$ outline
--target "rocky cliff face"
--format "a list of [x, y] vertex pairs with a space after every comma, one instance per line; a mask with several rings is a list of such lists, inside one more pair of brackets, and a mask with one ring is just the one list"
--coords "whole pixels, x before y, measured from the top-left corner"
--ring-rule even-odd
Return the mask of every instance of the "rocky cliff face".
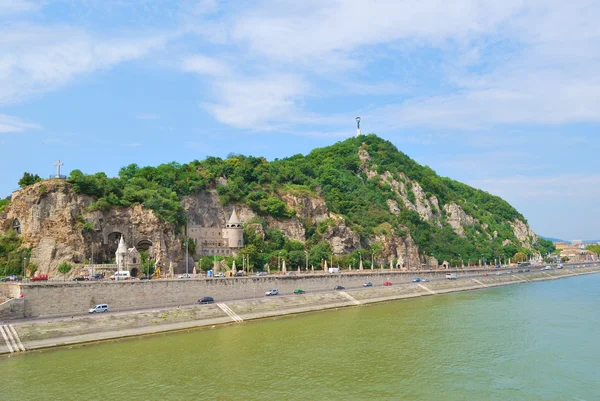
[[147, 210], [138, 205], [128, 208], [114, 208], [108, 211], [89, 211], [89, 207], [93, 200], [91, 197], [79, 195], [74, 192], [71, 185], [62, 180], [46, 180], [13, 193], [11, 203], [0, 217], [0, 230], [5, 231], [18, 224], [25, 246], [32, 247], [31, 262], [36, 264], [40, 273], [57, 274], [57, 267], [61, 262], [78, 263], [88, 263], [94, 253], [94, 263], [109, 262], [113, 258], [117, 240], [122, 234], [129, 245], [144, 249], [152, 246], [157, 260], [164, 261], [180, 258], [181, 242], [174, 234], [174, 228], [160, 221], [151, 210]]

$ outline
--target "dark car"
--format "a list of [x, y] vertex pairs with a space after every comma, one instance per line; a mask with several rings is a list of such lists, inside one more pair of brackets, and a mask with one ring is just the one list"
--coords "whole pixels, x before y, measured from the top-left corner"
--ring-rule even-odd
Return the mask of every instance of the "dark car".
[[3, 278], [1, 281], [6, 282], [21, 281], [21, 277], [15, 275], [11, 275], [11, 276]]
[[95, 280], [101, 280], [105, 278], [104, 274], [100, 274], [102, 273], [99, 274], [95, 274], [89, 277], [92, 279]]
[[150, 275], [143, 275], [145, 276], [141, 276], [140, 279], [141, 280], [151, 280], [152, 278], [152, 276]]
[[82, 276], [78, 276], [78, 277], [73, 278], [73, 281], [85, 281], [86, 279], [86, 278]]
[[344, 286], [338, 285], [339, 286], [335, 286], [334, 289], [335, 290], [344, 290], [345, 288]]
[[372, 282], [365, 282], [364, 284], [363, 282], [363, 287], [371, 287], [373, 286]]
[[196, 302], [199, 304], [207, 304], [214, 303], [214, 299], [211, 297], [203, 297]]

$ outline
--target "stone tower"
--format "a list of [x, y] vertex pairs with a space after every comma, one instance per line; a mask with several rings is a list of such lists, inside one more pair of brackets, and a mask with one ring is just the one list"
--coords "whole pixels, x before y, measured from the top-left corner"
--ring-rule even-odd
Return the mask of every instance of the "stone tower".
[[235, 205], [234, 207], [231, 216], [228, 222], [224, 231], [224, 235], [228, 240], [229, 248], [234, 249], [240, 249], [244, 246], [243, 239], [243, 228], [242, 224], [237, 215]]

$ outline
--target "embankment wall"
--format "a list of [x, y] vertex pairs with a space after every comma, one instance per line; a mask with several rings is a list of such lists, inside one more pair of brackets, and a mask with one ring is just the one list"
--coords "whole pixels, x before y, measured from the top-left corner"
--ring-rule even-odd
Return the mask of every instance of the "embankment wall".
[[[368, 272], [361, 273], [252, 277], [200, 279], [184, 279], [141, 281], [137, 280], [116, 282], [108, 281], [97, 282], [37, 283], [11, 284], [11, 297], [18, 298], [22, 293], [25, 299], [23, 317], [53, 316], [85, 313], [91, 306], [101, 303], [107, 303], [112, 310], [122, 310], [183, 305], [193, 304], [196, 300], [204, 296], [213, 296], [218, 302], [263, 297], [267, 289], [278, 288], [282, 294], [291, 294], [295, 289], [300, 288], [308, 292], [331, 290], [337, 285], [344, 285], [347, 289], [361, 287], [365, 281], [371, 281], [377, 287], [381, 287], [385, 281], [391, 281], [394, 285], [409, 283], [417, 274], [390, 271], [378, 272]], [[446, 272], [418, 272], [419, 277], [432, 279], [443, 277]], [[458, 272], [458, 276], [473, 275], [471, 271]]]

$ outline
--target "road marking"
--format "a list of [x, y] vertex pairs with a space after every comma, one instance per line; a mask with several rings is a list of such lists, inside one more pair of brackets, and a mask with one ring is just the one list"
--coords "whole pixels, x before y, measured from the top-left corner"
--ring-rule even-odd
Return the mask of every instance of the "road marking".
[[512, 276], [523, 282], [529, 282], [529, 281], [525, 279], [518, 276], [518, 275], [514, 275]]
[[16, 339], [16, 342], [21, 350], [23, 351], [27, 351], [26, 350], [21, 341], [13, 325], [8, 325], [14, 336], [14, 339]]
[[343, 291], [338, 292], [347, 298], [355, 304], [357, 305], [361, 305], [361, 302], [352, 297], [351, 295]]
[[0, 326], [0, 332], [5, 341], [10, 352], [11, 353], [15, 352], [4, 330], [4, 326]]
[[476, 279], [472, 278], [471, 280], [485, 287], [487, 287], [489, 286]]
[[234, 321], [238, 322], [242, 322], [244, 320], [240, 317], [232, 310], [225, 304], [221, 303], [217, 303], [217, 306], [224, 312], [231, 317]]
[[431, 294], [435, 295], [438, 294], [434, 291], [421, 284], [417, 284], [417, 285], [425, 290]]

